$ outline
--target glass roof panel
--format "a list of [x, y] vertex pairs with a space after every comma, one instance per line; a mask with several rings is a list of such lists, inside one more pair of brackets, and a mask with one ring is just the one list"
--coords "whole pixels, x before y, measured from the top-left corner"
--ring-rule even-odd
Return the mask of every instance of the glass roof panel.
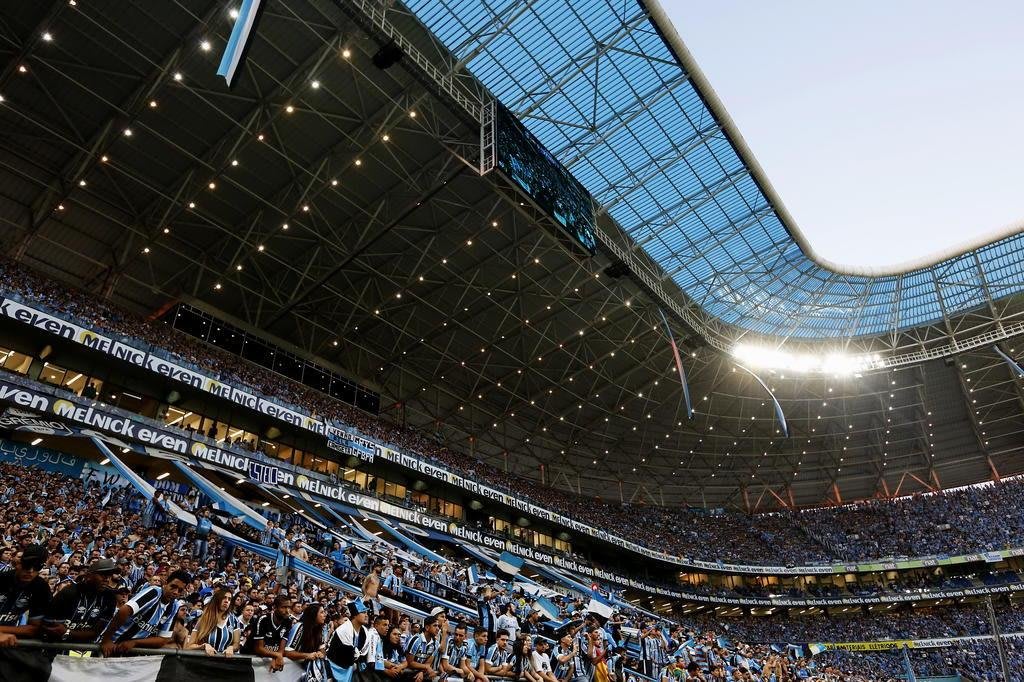
[[898, 275], [869, 277], [836, 273], [816, 263], [803, 253], [656, 27], [642, 2], [625, 0], [405, 0], [410, 9], [460, 59], [470, 56], [466, 67], [566, 165], [616, 221], [667, 272], [685, 294], [721, 320], [755, 331], [810, 339], [884, 333], [930, 323], [984, 305], [988, 297], [999, 298], [1024, 290], [1024, 236], [1017, 235], [925, 269]]

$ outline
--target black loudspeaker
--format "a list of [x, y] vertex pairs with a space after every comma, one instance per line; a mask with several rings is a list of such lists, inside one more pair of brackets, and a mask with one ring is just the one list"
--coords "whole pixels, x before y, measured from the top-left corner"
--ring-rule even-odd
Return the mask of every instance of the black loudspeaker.
[[604, 269], [604, 274], [611, 279], [616, 279], [629, 274], [629, 267], [622, 261], [617, 261]]
[[401, 49], [394, 41], [390, 41], [379, 49], [372, 57], [372, 63], [377, 67], [383, 70], [387, 69], [400, 61], [403, 57], [403, 53]]

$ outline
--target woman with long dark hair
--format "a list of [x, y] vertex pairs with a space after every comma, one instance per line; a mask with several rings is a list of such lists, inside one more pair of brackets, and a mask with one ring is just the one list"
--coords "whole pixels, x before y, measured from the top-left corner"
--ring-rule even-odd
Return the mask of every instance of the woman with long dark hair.
[[239, 632], [232, 621], [230, 608], [231, 604], [231, 591], [222, 588], [215, 591], [210, 600], [206, 604], [193, 631], [187, 640], [184, 649], [203, 649], [208, 656], [232, 656], [238, 647], [239, 643]]
[[312, 682], [330, 679], [324, 659], [326, 650], [326, 646], [324, 634], [324, 625], [327, 619], [325, 607], [317, 601], [307, 606], [303, 612], [297, 624], [293, 626], [284, 654], [288, 658], [295, 661], [304, 662], [306, 671], [303, 679]]
[[[384, 673], [393, 679], [407, 680], [416, 677], [408, 669], [408, 664], [405, 650], [402, 644], [402, 631], [397, 625], [391, 625], [386, 637], [382, 643]], [[395, 671], [390, 673], [386, 671]]]
[[543, 682], [542, 678], [533, 671], [532, 662], [532, 643], [529, 637], [525, 636], [520, 636], [515, 641], [513, 647], [513, 675], [514, 679], [529, 682]]

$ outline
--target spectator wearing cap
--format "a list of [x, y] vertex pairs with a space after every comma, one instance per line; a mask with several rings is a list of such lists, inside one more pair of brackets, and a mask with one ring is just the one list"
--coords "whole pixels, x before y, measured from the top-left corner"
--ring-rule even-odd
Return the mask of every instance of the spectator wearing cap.
[[111, 558], [102, 558], [91, 563], [77, 581], [73, 581], [57, 593], [50, 604], [42, 624], [43, 639], [77, 642], [95, 642], [117, 609], [117, 596], [109, 583], [119, 572], [116, 564]]
[[326, 657], [329, 662], [333, 678], [338, 682], [350, 682], [366, 660], [370, 638], [366, 626], [369, 614], [366, 606], [361, 600], [355, 600], [348, 604], [349, 616], [334, 632], [328, 645]]
[[37, 544], [31, 544], [24, 548], [20, 556], [15, 559], [13, 569], [0, 573], [0, 647], [16, 647], [18, 637], [31, 638], [38, 635], [46, 609], [51, 597], [51, 591], [46, 581], [40, 577], [39, 573], [47, 559], [46, 548]]
[[530, 667], [534, 674], [544, 682], [558, 682], [554, 674], [549, 653], [550, 645], [549, 641], [543, 637], [538, 636], [534, 638], [534, 645], [530, 661]]
[[[446, 609], [440, 605], [432, 608], [428, 616], [437, 618], [438, 630], [437, 637], [439, 654], [445, 652], [449, 644], [451, 624], [448, 618]], [[440, 671], [440, 657], [436, 657], [434, 663], [435, 670]]]

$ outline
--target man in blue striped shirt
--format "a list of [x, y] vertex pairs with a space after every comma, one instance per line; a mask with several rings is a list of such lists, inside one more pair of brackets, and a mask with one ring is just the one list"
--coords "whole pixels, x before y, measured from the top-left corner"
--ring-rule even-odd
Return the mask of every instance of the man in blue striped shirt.
[[438, 641], [437, 637], [439, 626], [436, 616], [430, 616], [424, 622], [423, 631], [412, 640], [407, 651], [407, 661], [409, 670], [414, 674], [421, 673], [424, 682], [436, 679], [438, 675], [435, 664], [435, 660], [440, 660], [440, 652], [438, 652]]
[[170, 574], [162, 587], [154, 585], [145, 586], [123, 606], [119, 608], [102, 637], [101, 646], [104, 656], [110, 656], [115, 653], [126, 653], [135, 647], [160, 648], [171, 642], [174, 620], [182, 603], [181, 598], [193, 578], [184, 570], [176, 570]]
[[488, 651], [485, 667], [487, 675], [492, 676], [511, 676], [513, 671], [513, 653], [512, 648], [509, 644], [509, 633], [505, 630], [499, 630], [496, 634], [496, 638], [495, 642]]

